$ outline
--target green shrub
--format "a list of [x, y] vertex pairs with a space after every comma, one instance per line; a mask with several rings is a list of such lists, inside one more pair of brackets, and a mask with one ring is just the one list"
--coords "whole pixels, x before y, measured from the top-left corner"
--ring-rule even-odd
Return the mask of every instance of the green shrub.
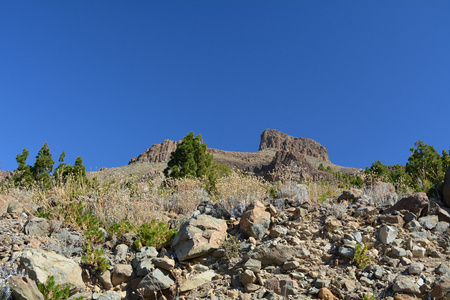
[[365, 254], [368, 249], [368, 244], [366, 243], [362, 248], [360, 244], [356, 245], [355, 251], [354, 258], [353, 258], [359, 268], [363, 268], [367, 265], [366, 264], [370, 262], [370, 258]]
[[[61, 289], [60, 288], [59, 284], [55, 286], [54, 276], [51, 276], [47, 281], [45, 285], [41, 283], [38, 284], [38, 288], [46, 300], [53, 300], [68, 299], [70, 295], [70, 286], [68, 285], [67, 284], [65, 288]], [[77, 300], [81, 300], [84, 298], [81, 296], [77, 298], [75, 299]]]
[[134, 247], [138, 250], [144, 246], [150, 246], [159, 249], [169, 244], [177, 232], [175, 229], [170, 229], [170, 224], [163, 222], [159, 222], [154, 219], [149, 223], [144, 223], [138, 228], [137, 233], [136, 239], [134, 242]]
[[81, 258], [82, 262], [92, 267], [96, 270], [102, 273], [109, 269], [110, 268], [110, 264], [108, 260], [104, 257], [104, 253], [102, 249], [99, 249], [93, 248], [93, 246], [89, 244], [86, 244], [84, 248], [86, 255]]
[[229, 260], [238, 256], [240, 247], [241, 247], [241, 244], [237, 236], [229, 235], [228, 236], [227, 240], [223, 241], [222, 247], [224, 248], [225, 252], [225, 257]]

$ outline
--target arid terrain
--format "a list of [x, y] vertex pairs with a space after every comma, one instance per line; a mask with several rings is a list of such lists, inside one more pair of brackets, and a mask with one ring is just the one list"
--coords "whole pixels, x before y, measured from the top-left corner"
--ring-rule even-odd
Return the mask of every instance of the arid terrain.
[[[262, 133], [258, 152], [245, 153], [208, 149], [216, 162], [226, 164], [237, 171], [217, 183], [216, 197], [206, 194], [199, 180], [187, 179], [163, 183], [162, 172], [178, 142], [168, 140], [152, 146], [125, 166], [101, 170], [88, 174], [89, 182], [69, 182], [44, 191], [37, 189], [19, 189], [4, 183], [0, 195], [0, 286], [3, 299], [57, 299], [41, 294], [37, 285], [47, 285], [51, 277], [61, 289], [68, 286], [69, 294], [60, 299], [276, 299], [391, 299], [450, 299], [450, 211], [445, 202], [450, 191], [450, 167], [444, 182], [444, 201], [419, 193], [397, 191], [391, 183], [375, 181], [358, 188], [338, 186], [332, 182], [332, 173], [318, 170], [319, 164], [345, 174], [360, 175], [362, 170], [337, 166], [330, 162], [325, 147], [310, 139], [295, 138], [275, 130], [267, 130]], [[271, 181], [281, 170], [287, 170], [289, 177], [279, 177], [277, 182]]]

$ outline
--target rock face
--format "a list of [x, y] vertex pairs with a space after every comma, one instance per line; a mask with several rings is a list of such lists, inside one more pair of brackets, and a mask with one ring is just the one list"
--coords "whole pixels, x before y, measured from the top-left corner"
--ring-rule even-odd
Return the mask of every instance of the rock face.
[[259, 150], [262, 150], [270, 148], [283, 150], [293, 148], [299, 151], [301, 154], [317, 158], [321, 160], [329, 162], [329, 160], [326, 148], [315, 141], [311, 139], [299, 137], [293, 137], [274, 129], [267, 129], [262, 132], [261, 136], [261, 140]]
[[[314, 166], [306, 160], [305, 156], [296, 148], [287, 148], [276, 152], [275, 156], [272, 161], [267, 168], [267, 174], [271, 174], [273, 172], [277, 170], [281, 170], [283, 166], [288, 167], [291, 172], [293, 177], [292, 180], [306, 180], [316, 176], [314, 174], [319, 173]], [[329, 173], [322, 172], [325, 174], [323, 175], [328, 175]]]
[[450, 167], [449, 167], [446, 172], [444, 180], [443, 193], [443, 199], [446, 206], [450, 208]]
[[220, 246], [227, 236], [227, 225], [225, 220], [217, 219], [207, 215], [200, 215], [196, 218], [192, 218], [183, 224], [173, 241], [172, 246], [175, 250], [177, 258], [181, 261], [200, 256], [205, 254]]
[[177, 147], [178, 142], [170, 140], [166, 140], [159, 144], [155, 144], [137, 157], [130, 159], [129, 164], [141, 162], [146, 162], [157, 163], [162, 162], [169, 161], [171, 153], [175, 151]]

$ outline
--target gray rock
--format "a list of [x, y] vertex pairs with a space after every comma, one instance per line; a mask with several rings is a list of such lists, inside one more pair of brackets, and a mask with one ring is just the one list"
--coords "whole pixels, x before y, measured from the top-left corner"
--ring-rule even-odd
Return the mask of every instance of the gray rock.
[[131, 280], [131, 277], [133, 270], [132, 266], [128, 264], [116, 264], [112, 272], [111, 281], [114, 287], [124, 282], [127, 282]]
[[25, 234], [33, 236], [37, 236], [41, 237], [50, 236], [51, 232], [51, 222], [43, 218], [31, 218], [24, 226], [24, 230]]
[[71, 294], [86, 289], [82, 277], [82, 270], [78, 263], [59, 254], [38, 249], [27, 249], [19, 254], [18, 260], [25, 270], [31, 279], [39, 283], [45, 284], [50, 276], [54, 276], [55, 284], [62, 286], [70, 285]]
[[411, 249], [413, 256], [414, 257], [418, 257], [420, 258], [425, 256], [426, 250], [425, 248], [417, 246], [413, 246], [412, 251]]
[[376, 266], [374, 269], [374, 274], [375, 278], [380, 279], [383, 275], [383, 268], [380, 266]]
[[152, 258], [152, 262], [155, 266], [165, 270], [170, 271], [174, 269], [175, 265], [175, 261], [169, 258], [162, 257], [158, 257], [156, 258]]
[[423, 271], [424, 267], [425, 266], [421, 263], [415, 262], [417, 263], [412, 263], [408, 268], [408, 270], [409, 274], [414, 275], [419, 274]]
[[417, 284], [410, 278], [405, 276], [398, 276], [393, 286], [393, 291], [396, 292], [408, 293], [418, 295], [421, 293], [419, 288]]
[[99, 300], [121, 300], [121, 298], [120, 294], [114, 291], [108, 291], [102, 295], [97, 299]]
[[400, 247], [393, 247], [392, 250], [392, 254], [396, 257], [406, 257], [407, 255], [406, 250]]
[[446, 265], [442, 263], [436, 268], [436, 271], [435, 269], [436, 274], [441, 275], [446, 275], [446, 274], [450, 275], [450, 268]]
[[149, 273], [150, 273], [153, 268], [154, 270], [154, 266], [151, 258], [148, 258], [139, 263], [136, 269], [136, 272], [138, 276], [145, 276]]
[[19, 214], [23, 212], [24, 211], [24, 207], [23, 206], [20, 202], [14, 200], [10, 202], [9, 201], [7, 208], [7, 212], [10, 213], [14, 213]]
[[434, 232], [437, 234], [444, 234], [450, 226], [449, 222], [441, 221], [437, 223], [434, 229]]
[[221, 246], [227, 235], [227, 225], [225, 220], [217, 219], [207, 215], [200, 215], [196, 218], [192, 218], [183, 224], [172, 242], [172, 247], [175, 251], [177, 258], [181, 261], [201, 256], [208, 253]]
[[416, 193], [408, 197], [403, 198], [392, 206], [384, 211], [385, 214], [395, 211], [407, 210], [407, 211], [411, 212], [420, 217], [428, 212], [429, 201], [427, 195], [421, 191], [420, 193]]
[[345, 258], [352, 258], [354, 256], [355, 252], [353, 249], [345, 247], [340, 247], [338, 251], [339, 255]]
[[254, 259], [250, 259], [243, 265], [244, 269], [249, 270], [251, 270], [253, 272], [259, 273], [261, 269], [261, 261]]
[[180, 291], [183, 292], [191, 290], [211, 281], [212, 279], [216, 274], [213, 270], [209, 270], [205, 272], [204, 272], [193, 277], [184, 282], [180, 285]]
[[111, 272], [108, 270], [106, 270], [106, 271], [98, 275], [99, 280], [106, 291], [113, 288], [113, 285], [111, 279]]
[[168, 276], [164, 275], [162, 271], [158, 269], [154, 269], [141, 280], [138, 286], [138, 288], [142, 293], [144, 297], [148, 297], [152, 296], [155, 291], [158, 291], [168, 289], [175, 282]]
[[428, 216], [422, 217], [418, 219], [419, 223], [425, 228], [429, 230], [431, 230], [436, 226], [439, 221], [439, 219], [437, 215], [432, 215]]
[[389, 244], [393, 242], [396, 238], [398, 234], [398, 230], [396, 227], [384, 225], [377, 230], [377, 238], [381, 243], [385, 244]]
[[315, 282], [314, 281], [314, 286], [317, 288], [329, 287], [331, 283], [331, 280], [322, 278], [317, 278]]
[[242, 273], [241, 282], [245, 287], [247, 284], [256, 282], [257, 278], [255, 274], [250, 270], [247, 269]]
[[297, 261], [288, 261], [283, 264], [283, 269], [289, 271], [287, 270], [291, 270], [296, 269], [300, 267], [300, 263]]
[[[12, 276], [7, 279], [7, 283], [10, 285], [13, 299], [22, 300], [34, 299], [39, 300], [44, 300], [43, 296], [40, 292], [35, 282], [29, 278], [25, 277], [17, 276]], [[2, 289], [3, 291], [3, 286]]]
[[421, 230], [422, 228], [421, 224], [417, 220], [413, 219], [413, 220], [406, 224], [405, 227], [407, 229], [412, 232], [415, 232]]
[[268, 235], [272, 238], [275, 238], [281, 236], [285, 236], [287, 233], [287, 229], [285, 227], [277, 225], [277, 226], [270, 230], [270, 234]]
[[139, 261], [146, 258], [151, 257], [157, 257], [158, 255], [158, 254], [157, 250], [153, 247], [142, 247], [138, 253], [136, 253], [135, 258]]
[[412, 212], [408, 212], [404, 217], [403, 220], [404, 218], [405, 223], [408, 223], [413, 220], [417, 220], [417, 216], [413, 213]]
[[128, 250], [128, 246], [124, 244], [120, 244], [116, 246], [115, 251], [115, 255], [114, 260], [117, 262], [125, 262], [127, 256]]

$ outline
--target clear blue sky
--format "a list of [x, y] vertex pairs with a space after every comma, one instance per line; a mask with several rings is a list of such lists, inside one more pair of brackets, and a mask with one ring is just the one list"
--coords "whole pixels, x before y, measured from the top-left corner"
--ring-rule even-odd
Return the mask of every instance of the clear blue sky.
[[384, 164], [406, 163], [410, 148], [419, 139], [441, 151], [450, 148], [450, 1], [247, 1], [241, 0], [193, 1], [24, 1], [0, 1], [0, 170], [12, 170], [18, 167], [14, 157], [26, 147], [30, 152], [28, 163], [32, 165], [39, 148], [47, 141], [56, 162], [64, 149], [67, 156], [66, 162], [73, 164], [77, 155], [81, 156], [88, 170], [126, 165], [129, 159], [138, 155], [155, 143], [160, 143], [165, 139], [179, 140], [189, 132], [200, 133], [209, 148], [249, 152], [257, 151], [261, 132], [267, 128], [274, 128], [293, 136], [312, 138], [326, 147], [332, 162], [346, 166], [363, 168], [380, 159]]

